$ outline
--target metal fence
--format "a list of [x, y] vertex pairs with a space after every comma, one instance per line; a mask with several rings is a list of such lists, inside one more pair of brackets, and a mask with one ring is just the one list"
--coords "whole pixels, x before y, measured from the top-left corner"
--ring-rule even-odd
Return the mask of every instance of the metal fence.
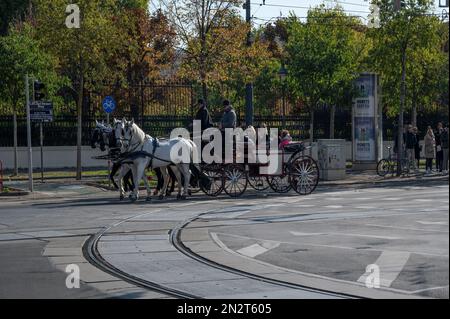
[[[96, 120], [105, 120], [106, 116], [102, 108], [102, 101], [105, 96], [112, 95], [116, 100], [118, 106], [112, 117], [134, 119], [143, 129], [147, 133], [156, 137], [167, 137], [173, 128], [182, 127], [188, 128], [195, 113], [194, 105], [195, 99], [195, 91], [192, 85], [188, 83], [141, 83], [124, 87], [120, 85], [105, 85], [98, 90], [85, 92], [85, 97], [83, 105], [82, 132], [82, 143], [88, 146], [91, 132]], [[255, 112], [254, 125], [258, 126], [264, 123], [269, 127], [275, 127], [289, 130], [294, 139], [309, 140], [310, 114], [299, 105], [288, 105], [284, 125], [281, 110], [281, 98], [270, 109], [276, 109], [275, 115], [264, 115], [262, 111]], [[77, 125], [76, 113], [73, 107], [73, 101], [69, 101], [70, 105], [62, 105], [56, 110], [53, 123], [44, 123], [44, 144], [48, 146], [76, 145]], [[351, 140], [352, 136], [351, 109], [338, 109], [335, 115], [335, 138]], [[329, 138], [330, 130], [330, 116], [329, 109], [324, 108], [315, 111], [314, 122], [314, 139]], [[12, 115], [0, 115], [0, 147], [13, 146], [13, 119]], [[439, 111], [424, 114], [420, 113], [417, 118], [419, 130], [424, 134], [428, 125], [435, 127], [437, 122], [448, 119], [448, 109], [446, 115]], [[20, 111], [17, 119], [18, 131], [18, 146], [26, 146], [26, 117]], [[395, 120], [384, 117], [383, 124], [383, 135], [385, 139], [393, 139], [396, 131]], [[39, 145], [39, 125], [32, 125], [32, 145]], [[212, 115], [217, 123], [220, 119], [220, 112]], [[240, 123], [244, 123], [244, 114], [238, 112]], [[408, 123], [409, 115], [405, 113], [405, 123]]]

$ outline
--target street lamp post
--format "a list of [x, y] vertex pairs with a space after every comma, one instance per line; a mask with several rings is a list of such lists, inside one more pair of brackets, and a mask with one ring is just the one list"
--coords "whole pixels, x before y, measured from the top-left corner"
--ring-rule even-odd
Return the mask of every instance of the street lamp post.
[[279, 76], [282, 84], [282, 92], [283, 96], [282, 97], [282, 124], [284, 130], [286, 127], [286, 106], [285, 87], [285, 83], [287, 75], [287, 71], [284, 65], [283, 63], [278, 73]]

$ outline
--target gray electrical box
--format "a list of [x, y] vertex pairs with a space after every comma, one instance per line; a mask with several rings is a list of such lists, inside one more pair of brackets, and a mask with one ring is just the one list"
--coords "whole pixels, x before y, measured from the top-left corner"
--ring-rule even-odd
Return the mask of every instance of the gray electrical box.
[[318, 163], [320, 171], [320, 175], [321, 179], [326, 180], [338, 180], [346, 178], [346, 155], [345, 140], [335, 139], [331, 140], [329, 139], [327, 140], [318, 140]]

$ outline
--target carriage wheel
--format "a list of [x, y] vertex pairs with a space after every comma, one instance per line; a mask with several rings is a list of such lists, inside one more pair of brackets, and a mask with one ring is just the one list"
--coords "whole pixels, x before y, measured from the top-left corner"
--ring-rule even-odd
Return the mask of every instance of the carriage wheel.
[[274, 176], [269, 176], [267, 177], [267, 181], [270, 187], [274, 192], [279, 193], [286, 193], [290, 191], [291, 189], [291, 185], [289, 181], [289, 175], [287, 174], [282, 174], [284, 175]]
[[216, 164], [208, 164], [210, 165], [205, 165], [202, 169], [203, 173], [204, 173], [208, 176], [211, 181], [210, 189], [206, 189], [202, 186], [201, 189], [205, 194], [209, 196], [214, 197], [218, 196], [223, 191], [224, 185], [223, 174], [223, 170]]
[[294, 158], [290, 161], [289, 170], [290, 183], [292, 187], [298, 194], [303, 195], [307, 195], [312, 193], [316, 188], [318, 184], [319, 178], [319, 169], [317, 163], [311, 157], [307, 156], [301, 156]]
[[249, 176], [248, 178], [248, 182], [251, 187], [258, 191], [264, 191], [268, 189], [269, 188], [269, 184], [267, 183], [267, 179], [263, 177], [259, 176]]
[[247, 187], [248, 183], [247, 174], [243, 165], [234, 164], [230, 164], [225, 167], [223, 179], [224, 179], [224, 189], [227, 194], [231, 197], [240, 197], [245, 191]]

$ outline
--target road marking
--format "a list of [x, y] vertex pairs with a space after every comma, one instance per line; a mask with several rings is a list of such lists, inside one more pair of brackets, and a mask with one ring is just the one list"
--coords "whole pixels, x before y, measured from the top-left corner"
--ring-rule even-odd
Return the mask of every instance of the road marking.
[[415, 221], [418, 223], [425, 225], [448, 225], [448, 222], [444, 221], [439, 222], [423, 221]]
[[383, 200], [390, 201], [399, 201], [402, 199], [400, 198], [396, 198], [390, 197], [392, 198], [387, 197], [389, 198], [383, 198]]
[[[363, 283], [356, 281], [358, 282], [352, 281], [339, 279], [332, 277], [325, 276], [292, 269], [280, 266], [260, 260], [237, 254], [235, 251], [229, 248], [219, 239], [219, 235], [231, 236], [232, 237], [250, 239], [250, 237], [248, 237], [237, 235], [221, 233], [216, 233], [212, 232], [210, 235], [213, 241], [220, 247], [225, 251], [233, 255], [248, 259], [250, 261], [254, 262], [270, 267], [291, 273], [298, 274], [304, 276], [329, 280], [334, 282], [352, 284], [361, 286], [365, 287], [365, 279]], [[383, 288], [389, 291], [398, 292], [411, 295], [419, 291], [410, 291], [398, 289], [387, 287]], [[443, 287], [438, 287], [426, 288], [429, 289], [439, 289], [449, 287], [445, 286]], [[280, 242], [283, 243], [290, 244], [294, 244], [296, 243], [284, 242]], [[304, 244], [310, 246], [323, 246], [321, 245], [314, 245]], [[353, 248], [347, 248], [341, 247], [347, 249], [355, 249]], [[375, 249], [370, 249], [368, 250], [375, 251]]]
[[[409, 252], [397, 251], [383, 251], [379, 258], [373, 263], [380, 268], [380, 286], [386, 287], [390, 287], [393, 282], [398, 276], [406, 264], [409, 258], [410, 254]], [[357, 281], [361, 283], [366, 283], [366, 279], [371, 273], [365, 272]]]
[[433, 199], [413, 199], [413, 201], [420, 202], [432, 202], [435, 200]]
[[398, 229], [407, 230], [417, 231], [430, 232], [436, 232], [449, 233], [449, 231], [438, 230], [424, 229], [406, 227], [394, 226], [387, 225], [371, 224], [364, 224], [367, 226], [377, 227], [386, 228]]
[[272, 242], [263, 242], [262, 245], [258, 244], [254, 244], [244, 248], [237, 250], [237, 253], [252, 258], [265, 253], [268, 251], [277, 247], [281, 244], [280, 243]]
[[358, 209], [376, 209], [376, 207], [370, 206], [358, 206], [354, 208]]
[[291, 234], [295, 236], [312, 236], [323, 235], [327, 235], [324, 233], [308, 233], [302, 232], [290, 231]]
[[323, 207], [327, 208], [338, 209], [340, 209], [344, 207], [341, 205], [328, 205]]
[[332, 233], [334, 232], [326, 233], [306, 233], [302, 232], [290, 231], [291, 234], [295, 236], [308, 236], [327, 235], [342, 236], [359, 237], [370, 238], [385, 239], [392, 240], [401, 239], [401, 237], [387, 236], [372, 235], [362, 234], [341, 233]]

